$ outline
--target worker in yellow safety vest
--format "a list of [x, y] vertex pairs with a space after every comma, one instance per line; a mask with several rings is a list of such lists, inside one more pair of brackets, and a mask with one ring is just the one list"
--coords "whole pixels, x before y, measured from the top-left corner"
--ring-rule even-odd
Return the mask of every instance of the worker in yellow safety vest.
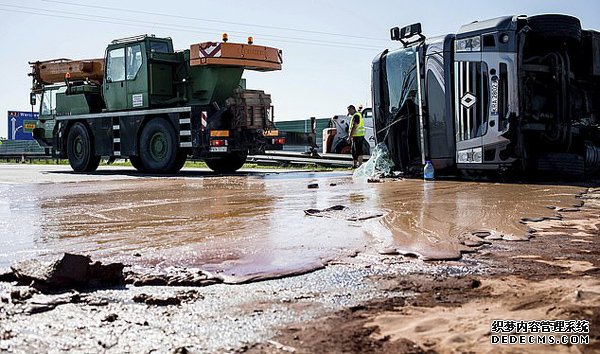
[[363, 162], [363, 147], [366, 142], [364, 138], [365, 132], [364, 122], [363, 117], [361, 113], [357, 111], [354, 105], [347, 106], [348, 111], [348, 115], [352, 117], [349, 130], [348, 141], [347, 139], [348, 144], [351, 144], [351, 149], [353, 160], [353, 168], [359, 167]]

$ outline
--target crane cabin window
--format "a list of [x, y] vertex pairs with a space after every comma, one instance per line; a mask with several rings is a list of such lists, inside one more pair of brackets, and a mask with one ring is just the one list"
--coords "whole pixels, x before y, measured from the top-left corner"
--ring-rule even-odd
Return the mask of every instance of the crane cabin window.
[[142, 58], [141, 45], [137, 45], [129, 46], [127, 48], [127, 80], [134, 80], [138, 73], [142, 64]]
[[169, 47], [166, 42], [151, 41], [150, 44], [151, 48], [151, 52], [162, 53], [169, 53]]
[[56, 114], [56, 97], [57, 93], [63, 93], [67, 90], [65, 86], [61, 86], [45, 90], [42, 95], [41, 102], [40, 116], [47, 116]]
[[125, 48], [117, 48], [109, 51], [107, 58], [107, 67], [106, 71], [107, 75], [107, 82], [125, 81]]

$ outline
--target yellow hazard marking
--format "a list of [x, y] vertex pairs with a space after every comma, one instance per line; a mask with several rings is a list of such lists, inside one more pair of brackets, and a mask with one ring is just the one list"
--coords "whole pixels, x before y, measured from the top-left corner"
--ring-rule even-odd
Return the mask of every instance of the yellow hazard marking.
[[269, 137], [274, 137], [279, 135], [279, 131], [277, 130], [272, 130], [268, 131], [264, 131], [263, 135]]
[[213, 137], [229, 137], [230, 133], [228, 130], [213, 130], [211, 131], [210, 132], [210, 136]]

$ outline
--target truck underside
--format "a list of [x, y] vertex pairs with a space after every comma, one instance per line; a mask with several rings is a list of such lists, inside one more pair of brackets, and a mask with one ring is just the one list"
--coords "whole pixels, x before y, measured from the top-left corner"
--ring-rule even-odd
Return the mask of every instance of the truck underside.
[[591, 31], [582, 31], [574, 19], [553, 17], [534, 23], [534, 27], [527, 33], [521, 35], [519, 83], [520, 111], [518, 117], [510, 117], [511, 128], [507, 135], [511, 140], [510, 148], [515, 156], [520, 158], [522, 169], [543, 173], [552, 172], [574, 175], [595, 174], [600, 167], [600, 132], [599, 128], [600, 98], [600, 33]]

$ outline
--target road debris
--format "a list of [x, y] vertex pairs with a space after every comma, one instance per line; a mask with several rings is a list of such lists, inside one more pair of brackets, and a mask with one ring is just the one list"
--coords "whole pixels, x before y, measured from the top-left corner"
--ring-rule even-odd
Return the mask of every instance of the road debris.
[[309, 216], [323, 217], [351, 221], [361, 221], [379, 217], [385, 215], [381, 212], [364, 210], [358, 208], [343, 206], [345, 205], [335, 205], [329, 208], [321, 209], [308, 209], [304, 210], [305, 214]]
[[92, 262], [90, 257], [66, 253], [57, 259], [49, 263], [45, 263], [38, 260], [26, 260], [16, 264], [11, 267], [14, 275], [19, 283], [32, 286], [34, 288], [44, 292], [50, 292], [61, 291], [76, 288], [103, 287], [117, 285], [123, 283], [123, 271], [124, 265], [121, 263], [113, 263], [104, 265], [100, 262]]

